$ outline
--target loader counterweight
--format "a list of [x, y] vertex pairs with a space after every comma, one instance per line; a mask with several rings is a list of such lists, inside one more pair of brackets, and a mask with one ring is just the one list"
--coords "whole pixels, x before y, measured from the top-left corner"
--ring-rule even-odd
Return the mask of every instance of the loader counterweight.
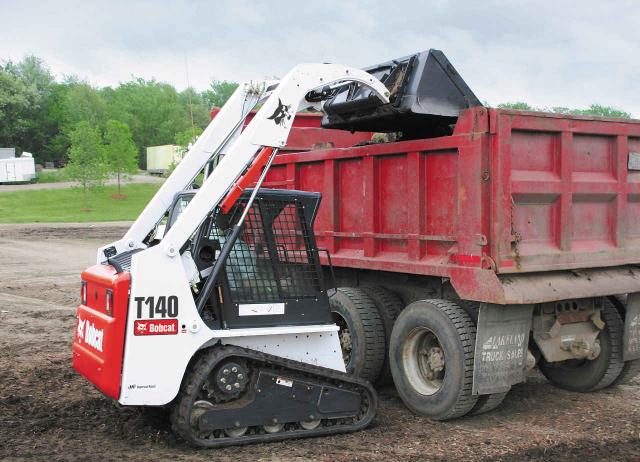
[[73, 346], [73, 367], [109, 397], [118, 400], [120, 395], [122, 365], [130, 283], [130, 272], [117, 273], [114, 267], [109, 265], [95, 265], [82, 272], [81, 303], [77, 309], [76, 329]]

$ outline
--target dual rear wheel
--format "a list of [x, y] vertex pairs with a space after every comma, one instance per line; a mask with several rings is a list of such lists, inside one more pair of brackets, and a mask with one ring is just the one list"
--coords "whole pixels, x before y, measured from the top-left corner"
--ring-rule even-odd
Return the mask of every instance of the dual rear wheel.
[[[472, 394], [475, 342], [479, 305], [475, 302], [442, 300], [438, 299], [417, 301], [402, 309], [402, 302], [397, 295], [381, 287], [369, 288], [340, 288], [330, 300], [334, 318], [341, 327], [341, 337], [348, 372], [380, 384], [385, 383], [390, 372], [397, 391], [404, 402], [415, 413], [437, 420], [446, 420], [488, 412], [498, 407], [509, 391], [478, 396]], [[551, 383], [560, 388], [581, 392], [594, 391], [629, 380], [640, 371], [640, 361], [622, 362], [622, 342], [623, 320], [612, 304], [607, 303], [602, 313], [605, 326], [599, 337], [601, 353], [594, 361], [569, 361], [562, 363], [546, 363], [540, 360], [540, 370]]]
[[411, 304], [401, 313], [394, 327], [389, 348], [389, 353], [391, 360], [391, 370], [397, 391], [404, 402], [413, 412], [438, 420], [447, 420], [463, 416], [472, 411], [479, 398], [472, 394], [476, 325], [464, 309], [452, 302], [443, 300], [421, 300]]
[[472, 396], [471, 392], [473, 376], [473, 357], [475, 346], [475, 321], [465, 310], [453, 302], [442, 300], [426, 300], [415, 302], [403, 310], [403, 303], [399, 296], [382, 287], [363, 287], [359, 288], [339, 288], [330, 299], [334, 320], [341, 328], [340, 336], [347, 372], [381, 385], [393, 382], [402, 399], [414, 412], [439, 420], [447, 420], [471, 413], [476, 414], [490, 411], [501, 403], [507, 394]]

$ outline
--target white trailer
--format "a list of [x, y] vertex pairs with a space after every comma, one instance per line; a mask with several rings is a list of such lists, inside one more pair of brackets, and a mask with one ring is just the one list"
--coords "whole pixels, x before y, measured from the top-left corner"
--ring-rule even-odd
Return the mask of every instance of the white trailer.
[[36, 175], [34, 159], [30, 153], [25, 152], [19, 157], [8, 158], [0, 159], [0, 183], [12, 183], [29, 182], [35, 179]]
[[181, 147], [176, 145], [164, 145], [158, 146], [147, 147], [147, 170], [149, 173], [160, 174], [165, 174], [169, 169], [172, 164], [178, 164], [182, 159], [184, 153]]

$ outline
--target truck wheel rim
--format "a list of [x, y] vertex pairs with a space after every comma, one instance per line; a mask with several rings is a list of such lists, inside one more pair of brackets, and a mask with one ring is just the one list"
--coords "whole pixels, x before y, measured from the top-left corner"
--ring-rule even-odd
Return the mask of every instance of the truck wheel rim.
[[352, 356], [353, 346], [353, 338], [347, 322], [345, 318], [336, 312], [332, 312], [333, 321], [340, 329], [338, 334], [344, 362], [346, 366], [347, 370], [349, 370], [351, 360]]
[[411, 385], [416, 391], [422, 395], [430, 396], [439, 391], [442, 386], [445, 374], [445, 366], [446, 360], [444, 355], [444, 351], [438, 338], [431, 330], [425, 327], [419, 327], [411, 331], [404, 343], [402, 359], [406, 376]]

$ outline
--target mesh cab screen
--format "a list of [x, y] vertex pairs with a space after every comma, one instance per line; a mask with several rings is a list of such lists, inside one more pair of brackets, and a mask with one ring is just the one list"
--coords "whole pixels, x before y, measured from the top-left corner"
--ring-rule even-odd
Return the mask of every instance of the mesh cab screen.
[[[233, 303], [258, 303], [315, 298], [322, 289], [321, 279], [319, 275], [320, 267], [314, 250], [315, 244], [307, 223], [302, 202], [294, 200], [257, 197], [246, 217], [239, 237], [233, 246], [226, 263], [226, 273]], [[247, 201], [242, 199], [231, 216], [218, 216], [211, 222], [210, 239], [218, 239], [223, 246], [230, 227], [237, 222]]]

